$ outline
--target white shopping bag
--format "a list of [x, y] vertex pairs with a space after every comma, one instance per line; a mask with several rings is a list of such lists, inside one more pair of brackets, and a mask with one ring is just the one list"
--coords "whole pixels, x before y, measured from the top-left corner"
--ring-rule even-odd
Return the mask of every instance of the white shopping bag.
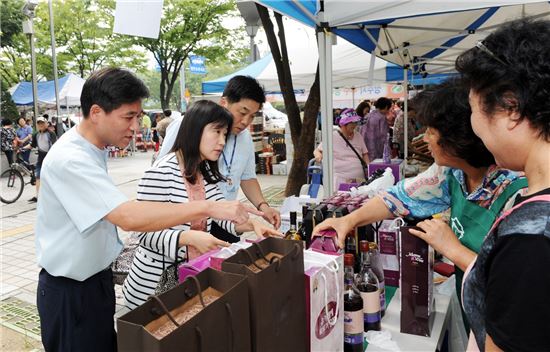
[[310, 337], [310, 351], [343, 351], [344, 337], [344, 321], [343, 278], [344, 274], [343, 265], [343, 255], [333, 255], [321, 253], [310, 250], [304, 250], [304, 266], [306, 285], [306, 303], [308, 315], [308, 330]]

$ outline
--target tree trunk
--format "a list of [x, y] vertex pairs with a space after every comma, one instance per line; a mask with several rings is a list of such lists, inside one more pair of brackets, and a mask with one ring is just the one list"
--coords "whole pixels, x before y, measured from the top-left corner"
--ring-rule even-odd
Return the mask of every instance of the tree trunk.
[[301, 186], [307, 182], [307, 166], [310, 159], [313, 158], [313, 151], [315, 147], [315, 135], [320, 104], [319, 66], [317, 66], [315, 80], [310, 89], [309, 95], [304, 107], [304, 118], [298, 143], [294, 145], [294, 157], [291, 169], [289, 173], [288, 179], [285, 191], [285, 196], [298, 195], [300, 190]]
[[286, 196], [294, 195], [298, 195], [301, 187], [307, 180], [307, 168], [308, 162], [313, 156], [317, 116], [319, 111], [320, 102], [319, 79], [318, 66], [315, 80], [311, 88], [304, 110], [304, 121], [301, 120], [299, 108], [295, 97], [286, 45], [286, 41], [282, 16], [276, 12], [275, 15], [279, 30], [278, 35], [280, 44], [280, 48], [279, 46], [267, 8], [260, 5], [256, 4], [266, 35], [277, 70], [278, 77], [291, 132], [291, 136], [294, 147], [294, 156], [287, 155], [287, 159], [292, 157], [293, 162], [288, 177], [285, 193]]
[[161, 108], [164, 110], [168, 109], [170, 100], [170, 96], [167, 96], [168, 73], [164, 68], [161, 68], [161, 72], [160, 93]]

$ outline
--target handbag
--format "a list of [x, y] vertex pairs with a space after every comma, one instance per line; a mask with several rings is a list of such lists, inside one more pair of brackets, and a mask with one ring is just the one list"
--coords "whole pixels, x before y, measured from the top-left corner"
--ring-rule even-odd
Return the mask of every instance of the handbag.
[[139, 246], [139, 240], [133, 233], [125, 240], [124, 247], [121, 252], [111, 265], [111, 269], [113, 274], [113, 284], [123, 285], [124, 282], [129, 273], [135, 254], [135, 252]]

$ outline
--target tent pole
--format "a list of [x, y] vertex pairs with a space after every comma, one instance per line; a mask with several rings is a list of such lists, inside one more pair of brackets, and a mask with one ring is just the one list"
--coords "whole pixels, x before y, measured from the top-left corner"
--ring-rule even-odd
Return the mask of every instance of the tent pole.
[[332, 152], [333, 148], [332, 141], [333, 119], [332, 106], [332, 47], [330, 33], [325, 32], [323, 28], [318, 28], [319, 57], [320, 89], [322, 125], [322, 133], [323, 157], [322, 161], [323, 177], [323, 183], [325, 191], [325, 195], [329, 195], [333, 193], [334, 188], [333, 181], [333, 156]]
[[405, 165], [407, 160], [408, 154], [408, 69], [406, 65], [404, 68], [404, 113], [404, 153]]
[[54, 18], [52, 0], [48, 0], [49, 14], [49, 19], [51, 42], [52, 54], [52, 58], [54, 78], [54, 82], [56, 103], [57, 116], [56, 119], [56, 132], [59, 137], [63, 131], [60, 115], [60, 110], [59, 94], [58, 77], [58, 73], [56, 53], [56, 48], [54, 28]]

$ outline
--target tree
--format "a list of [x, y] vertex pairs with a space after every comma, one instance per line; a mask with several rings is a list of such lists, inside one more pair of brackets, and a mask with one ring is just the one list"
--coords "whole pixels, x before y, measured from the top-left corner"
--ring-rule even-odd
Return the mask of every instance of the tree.
[[285, 191], [285, 196], [294, 195], [298, 195], [301, 187], [307, 181], [307, 169], [308, 161], [312, 158], [315, 138], [316, 123], [320, 105], [319, 68], [317, 65], [317, 72], [304, 107], [304, 117], [302, 122], [300, 115], [299, 107], [295, 98], [289, 61], [286, 45], [286, 40], [282, 15], [274, 13], [278, 29], [278, 41], [274, 31], [274, 27], [267, 8], [260, 5], [256, 4], [268, 42], [276, 67], [280, 86], [290, 127], [292, 141], [294, 145], [294, 156]]
[[[62, 72], [77, 72], [83, 79], [91, 73], [105, 66], [117, 66], [135, 70], [143, 70], [146, 66], [146, 59], [145, 55], [132, 47], [132, 43], [126, 37], [113, 33], [115, 0], [65, 0], [53, 2], [54, 22], [54, 28], [56, 40], [58, 66]], [[49, 15], [48, 6], [37, 6], [37, 17], [35, 21], [37, 36], [37, 47], [46, 48], [45, 56], [51, 57], [49, 21]]]
[[24, 0], [1, 0], [0, 4], [1, 32], [0, 41], [1, 47], [7, 47], [12, 46], [14, 36], [22, 32], [22, 23], [24, 19], [24, 16], [22, 12], [22, 8], [24, 5]]
[[[84, 78], [92, 72], [104, 66], [119, 66], [138, 71], [144, 69], [146, 65], [146, 56], [135, 49], [127, 38], [112, 33], [114, 8], [115, 4], [114, 0], [66, 0], [53, 2], [54, 22], [54, 29], [56, 37], [56, 51], [59, 77], [71, 72], [77, 73]], [[2, 27], [4, 31], [4, 16], [9, 16], [8, 25], [9, 31], [2, 32], [2, 47], [0, 73], [4, 84], [11, 86], [23, 80], [31, 81], [30, 45], [28, 37], [22, 33], [21, 23], [23, 19], [21, 11], [24, 2], [19, 0], [2, 0]], [[36, 9], [36, 15], [34, 19], [36, 59], [37, 63], [37, 79], [53, 80], [53, 68], [51, 54], [51, 41], [49, 23], [49, 14], [47, 2], [40, 2]]]
[[15, 121], [19, 115], [16, 105], [13, 101], [11, 95], [4, 84], [1, 88], [0, 117], [3, 118], [8, 118]]
[[153, 54], [160, 68], [161, 79], [160, 84], [160, 101], [163, 109], [170, 108], [170, 103], [175, 85], [177, 81], [182, 66], [190, 54], [201, 55], [215, 62], [220, 58], [235, 59], [231, 57], [235, 44], [242, 35], [242, 31], [236, 31], [232, 33], [222, 25], [222, 18], [235, 9], [234, 1], [210, 0], [165, 0], [159, 38], [155, 39], [143, 38], [134, 38], [133, 43], [145, 48]]
[[[245, 61], [247, 55], [243, 51], [242, 60], [237, 63], [232, 63], [225, 60], [216, 63], [210, 62], [207, 63], [207, 73], [203, 75], [195, 74], [189, 74], [186, 68], [186, 88], [190, 91], [192, 95], [202, 95], [202, 82], [221, 77], [236, 71], [249, 64]], [[161, 73], [155, 70], [148, 70], [137, 75], [144, 81], [150, 92], [150, 96], [144, 104], [145, 107], [151, 109], [161, 109], [160, 96], [160, 89]], [[174, 86], [171, 99], [175, 103], [171, 105], [179, 108], [181, 104], [180, 85], [179, 77]], [[186, 67], [189, 65], [186, 62]]]

